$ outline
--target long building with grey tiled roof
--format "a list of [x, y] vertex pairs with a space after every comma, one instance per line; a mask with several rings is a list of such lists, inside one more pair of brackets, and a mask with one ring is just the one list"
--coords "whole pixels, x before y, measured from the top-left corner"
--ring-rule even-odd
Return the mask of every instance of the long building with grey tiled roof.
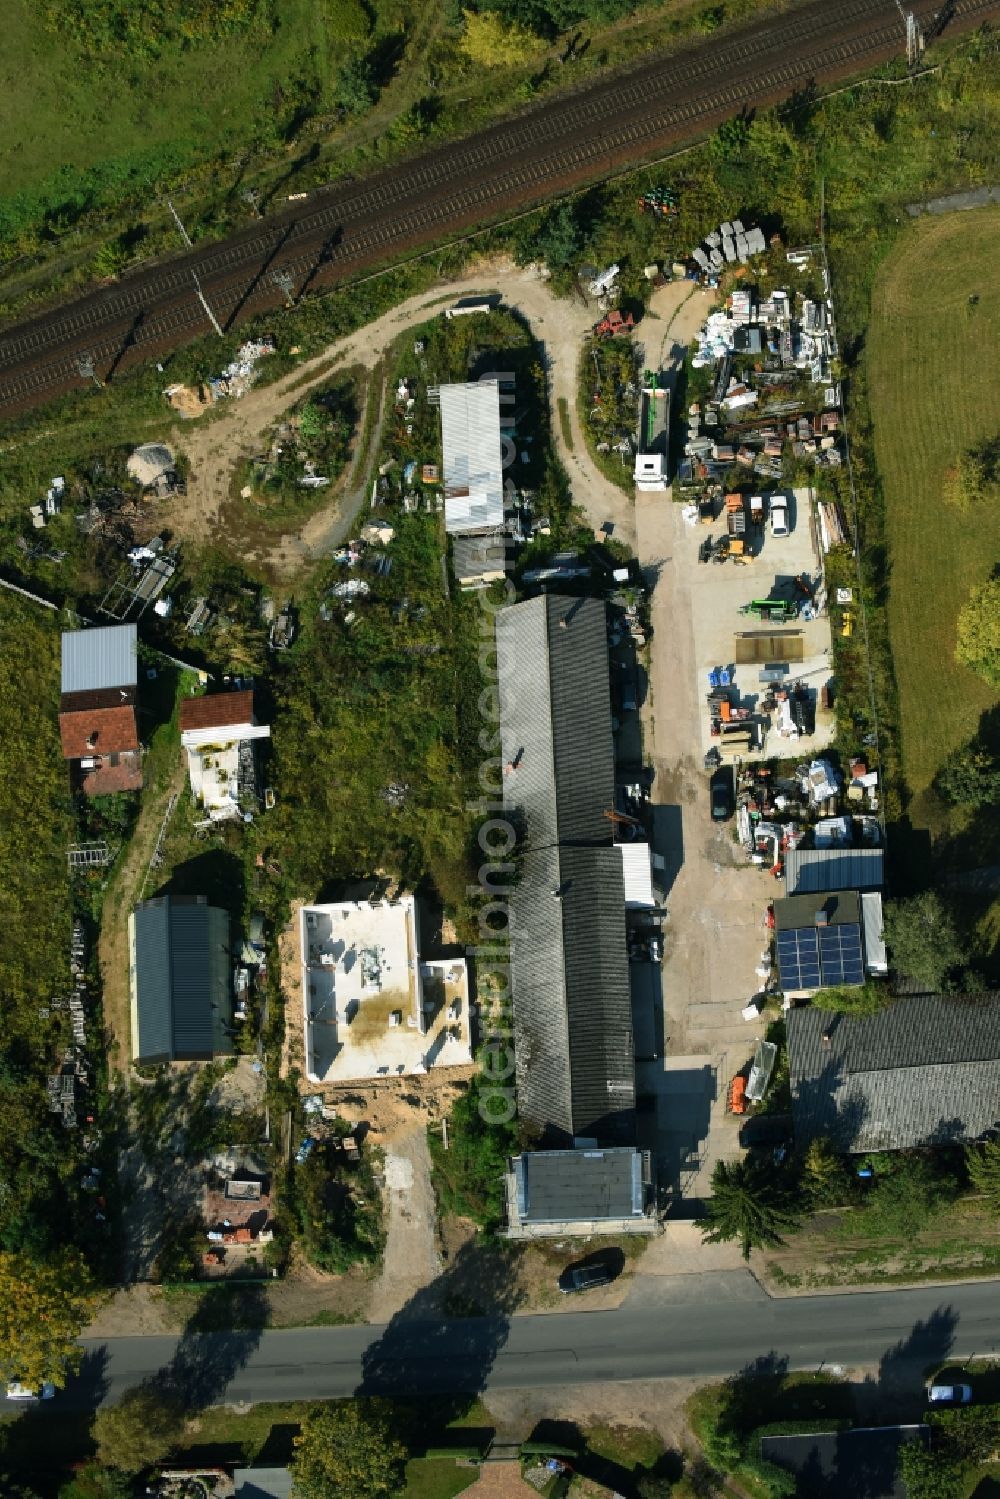
[[603, 1144], [631, 1144], [635, 1137], [635, 1082], [622, 861], [606, 811], [614, 808], [614, 765], [605, 607], [601, 601], [547, 595], [502, 609], [496, 619], [505, 811], [520, 826], [524, 855], [520, 878], [511, 895], [511, 975], [519, 1115], [546, 1144], [567, 1145], [575, 1138], [594, 1138]]
[[822, 1135], [846, 1153], [912, 1148], [976, 1140], [1000, 1125], [1000, 994], [964, 997], [928, 995], [903, 998], [875, 1015], [861, 1017], [808, 1006], [790, 1010], [786, 1019], [793, 1120], [797, 1141], [802, 1145]]

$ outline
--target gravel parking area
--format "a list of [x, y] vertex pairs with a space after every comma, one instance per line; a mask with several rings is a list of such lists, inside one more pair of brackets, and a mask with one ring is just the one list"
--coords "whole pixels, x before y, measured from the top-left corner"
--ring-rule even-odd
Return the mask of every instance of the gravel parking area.
[[[698, 562], [698, 547], [707, 535], [717, 537], [725, 528], [724, 518], [710, 527], [697, 521], [686, 525], [672, 561], [676, 573], [685, 575], [688, 584], [694, 639], [694, 688], [701, 705], [698, 744], [703, 754], [713, 746], [706, 700], [712, 670], [726, 669], [736, 688], [733, 701], [750, 710], [752, 721], [760, 721], [761, 744], [746, 760], [791, 755], [811, 760], [832, 739], [835, 728], [833, 712], [821, 708], [818, 694], [831, 677], [831, 639], [828, 615], [819, 612], [811, 620], [803, 613], [783, 624], [739, 612], [753, 600], [792, 597], [796, 578], [815, 588], [822, 579], [820, 557], [812, 532], [810, 490], [799, 489], [791, 509], [791, 531], [787, 537], [773, 537], [768, 525], [746, 564]], [[777, 713], [761, 707], [768, 688], [760, 679], [765, 662], [739, 663], [737, 634], [751, 638], [746, 643], [763, 648], [765, 636], [787, 637], [789, 652], [783, 657], [779, 642], [767, 654], [767, 661], [788, 664], [785, 682], [802, 682], [808, 693], [816, 732], [794, 738], [782, 736]]]

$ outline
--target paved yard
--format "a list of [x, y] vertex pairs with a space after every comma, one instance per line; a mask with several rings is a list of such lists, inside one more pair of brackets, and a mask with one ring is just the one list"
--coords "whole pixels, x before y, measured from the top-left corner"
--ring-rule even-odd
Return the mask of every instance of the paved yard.
[[801, 616], [782, 625], [739, 612], [754, 599], [790, 597], [795, 578], [801, 578], [814, 588], [821, 578], [820, 557], [811, 531], [809, 490], [796, 490], [791, 535], [774, 539], [768, 526], [755, 554], [744, 566], [734, 562], [701, 564], [697, 559], [699, 544], [707, 535], [718, 537], [726, 526], [718, 518], [711, 527], [697, 523], [685, 524], [675, 539], [671, 570], [675, 583], [686, 582], [694, 636], [693, 687], [702, 706], [697, 743], [704, 754], [713, 744], [706, 701], [711, 670], [727, 667], [736, 683], [739, 705], [758, 715], [766, 690], [760, 680], [763, 662], [738, 665], [736, 633], [759, 637], [777, 632], [789, 636], [800, 659], [783, 658], [781, 651], [768, 652], [769, 661], [788, 661], [787, 682], [802, 681], [812, 699], [815, 716], [815, 733], [794, 739], [781, 733], [776, 714], [762, 715], [766, 736], [759, 751], [747, 759], [792, 755], [811, 758], [833, 739], [834, 714], [818, 707], [819, 689], [831, 679], [830, 622], [824, 613], [811, 620]]

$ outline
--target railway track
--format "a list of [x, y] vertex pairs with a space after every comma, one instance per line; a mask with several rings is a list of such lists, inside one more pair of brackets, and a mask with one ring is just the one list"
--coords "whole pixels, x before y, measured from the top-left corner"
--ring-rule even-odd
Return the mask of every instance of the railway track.
[[[81, 384], [77, 360], [85, 352], [104, 379], [141, 360], [158, 355], [207, 330], [208, 321], [194, 293], [195, 271], [218, 319], [227, 327], [284, 301], [273, 274], [291, 275], [296, 292], [350, 281], [361, 273], [417, 252], [421, 246], [530, 207], [546, 197], [609, 175], [704, 133], [745, 106], [771, 104], [809, 83], [832, 83], [900, 53], [904, 33], [895, 0], [814, 0], [803, 6], [706, 43], [598, 80], [576, 91], [554, 97], [505, 122], [357, 183], [337, 183], [300, 209], [285, 211], [224, 241], [139, 271], [111, 288], [97, 291], [6, 331], [0, 338], [0, 411], [16, 413]], [[967, 29], [1000, 14], [1000, 0], [956, 0], [948, 29]], [[925, 3], [916, 7], [925, 23], [934, 11]]]

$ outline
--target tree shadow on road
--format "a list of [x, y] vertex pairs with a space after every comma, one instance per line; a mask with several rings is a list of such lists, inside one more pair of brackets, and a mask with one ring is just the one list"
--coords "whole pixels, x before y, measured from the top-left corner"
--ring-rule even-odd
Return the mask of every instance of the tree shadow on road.
[[355, 1392], [357, 1396], [386, 1395], [409, 1400], [429, 1395], [448, 1396], [449, 1420], [464, 1414], [484, 1388], [508, 1338], [511, 1317], [523, 1300], [517, 1277], [518, 1254], [507, 1251], [488, 1256], [488, 1285], [483, 1280], [484, 1257], [477, 1244], [465, 1245], [435, 1282], [417, 1292], [393, 1318], [364, 1354], [362, 1379]]
[[256, 1349], [270, 1314], [264, 1285], [244, 1283], [227, 1287], [224, 1308], [214, 1294], [200, 1303], [189, 1320], [168, 1363], [122, 1395], [123, 1402], [136, 1402], [152, 1396], [157, 1405], [173, 1412], [178, 1421], [196, 1416], [210, 1405], [221, 1403], [232, 1379], [244, 1367]]
[[[220, 1318], [219, 1309], [211, 1297], [200, 1305], [189, 1320], [168, 1365], [152, 1378], [160, 1391], [178, 1402], [187, 1413], [193, 1414], [220, 1400], [233, 1377], [243, 1368], [257, 1347], [269, 1317], [269, 1308], [264, 1285], [243, 1284], [226, 1288], [229, 1293], [226, 1318]], [[226, 1330], [218, 1330], [220, 1319], [230, 1322]]]
[[919, 1419], [925, 1406], [926, 1379], [948, 1359], [954, 1343], [959, 1317], [951, 1306], [937, 1308], [925, 1321], [916, 1321], [910, 1333], [882, 1355], [876, 1375], [864, 1382], [857, 1392], [859, 1408], [865, 1415], [873, 1412], [881, 1419]]

